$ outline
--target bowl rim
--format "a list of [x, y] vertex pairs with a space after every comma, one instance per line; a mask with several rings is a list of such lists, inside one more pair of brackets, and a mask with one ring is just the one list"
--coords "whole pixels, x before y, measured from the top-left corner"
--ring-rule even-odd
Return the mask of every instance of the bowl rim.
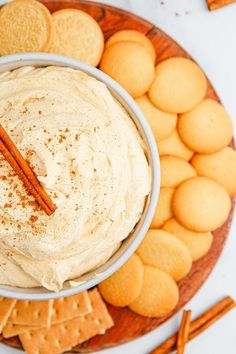
[[[106, 74], [100, 70], [78, 60], [59, 55], [44, 53], [21, 53], [0, 57], [0, 73], [29, 65], [38, 66], [48, 66], [52, 65], [69, 67], [80, 70], [106, 84], [109, 90], [121, 104], [131, 116], [144, 139], [148, 149], [148, 158], [151, 169], [152, 183], [150, 194], [141, 218], [135, 227], [133, 233], [129, 236], [122, 243], [126, 242], [133, 235], [133, 241], [121, 252], [120, 256], [109, 265], [106, 269], [99, 273], [99, 269], [106, 266], [116, 253], [117, 255], [122, 247], [117, 250], [105, 264], [85, 274], [95, 273], [86, 281], [81, 281], [81, 284], [72, 287], [64, 288], [58, 292], [50, 291], [43, 287], [33, 288], [23, 288], [0, 285], [0, 295], [5, 297], [23, 300], [43, 300], [54, 299], [67, 296], [70, 296], [93, 287], [108, 277], [122, 266], [135, 251], [143, 239], [151, 223], [156, 207], [160, 189], [160, 162], [156, 142], [151, 129], [146, 119], [138, 106], [132, 97], [119, 84]], [[36, 290], [34, 294], [29, 292]], [[43, 289], [41, 293], [37, 291]]]

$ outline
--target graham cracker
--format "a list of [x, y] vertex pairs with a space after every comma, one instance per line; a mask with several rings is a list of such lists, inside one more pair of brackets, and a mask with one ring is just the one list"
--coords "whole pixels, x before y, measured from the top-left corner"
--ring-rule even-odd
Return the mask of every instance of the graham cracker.
[[4, 327], [3, 326], [2, 333], [4, 338], [10, 338], [16, 336], [17, 336], [20, 334], [26, 333], [26, 332], [42, 328], [42, 326], [36, 326], [20, 325], [12, 323], [8, 323], [8, 321]]
[[107, 329], [113, 326], [113, 322], [101, 297], [96, 288], [89, 293], [93, 310], [89, 314], [72, 319], [59, 324], [28, 332], [19, 336], [21, 342], [27, 354], [59, 354], [93, 337], [98, 334], [104, 334]]
[[53, 304], [53, 300], [43, 301], [36, 301], [22, 300], [17, 302], [8, 320], [8, 323], [33, 326], [46, 326], [50, 324], [51, 320]]
[[[51, 319], [51, 324], [57, 324], [73, 318], [86, 315], [92, 311], [91, 301], [87, 291], [72, 296], [54, 300]], [[20, 325], [12, 323], [7, 322], [7, 323], [3, 329], [3, 337], [8, 338], [15, 336], [44, 327], [45, 326], [24, 325]]]
[[0, 332], [1, 334], [2, 330], [6, 323], [17, 301], [15, 299], [11, 299], [5, 298], [2, 297], [0, 301]]
[[54, 300], [52, 317], [51, 319], [51, 323], [53, 324], [57, 324], [76, 317], [86, 315], [92, 311], [91, 301], [87, 291], [83, 292], [75, 295], [74, 296], [66, 297]]

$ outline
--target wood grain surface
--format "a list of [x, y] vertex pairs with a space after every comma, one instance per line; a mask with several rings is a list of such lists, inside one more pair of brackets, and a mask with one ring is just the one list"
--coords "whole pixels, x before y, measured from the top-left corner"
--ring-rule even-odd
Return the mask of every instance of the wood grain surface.
[[[157, 319], [147, 318], [137, 315], [127, 308], [119, 308], [108, 305], [108, 309], [114, 321], [115, 326], [106, 332], [105, 335], [97, 336], [85, 343], [76, 347], [73, 352], [81, 352], [83, 353], [92, 352], [117, 345], [135, 339], [156, 328], [171, 317], [189, 301], [197, 292], [206, 280], [219, 258], [228, 235], [231, 223], [235, 201], [233, 199], [232, 210], [226, 223], [220, 228], [214, 232], [214, 240], [211, 248], [207, 255], [194, 263], [191, 271], [186, 278], [179, 282], [180, 294], [180, 300], [178, 305], [174, 311], [162, 318]], [[52, 0], [42, 0], [51, 12], [64, 8], [77, 8], [85, 11], [95, 18], [99, 23], [104, 33], [106, 39], [114, 33], [123, 29], [135, 29], [147, 35], [152, 41], [156, 50], [158, 62], [173, 56], [178, 56], [191, 57], [177, 43], [159, 29], [152, 24], [137, 16], [117, 8], [89, 1], [69, 0], [56, 1]], [[3, 339], [4, 343], [17, 348], [22, 348], [18, 339], [19, 338], [15, 337], [10, 339]], [[219, 100], [217, 94], [209, 81], [207, 96]]]

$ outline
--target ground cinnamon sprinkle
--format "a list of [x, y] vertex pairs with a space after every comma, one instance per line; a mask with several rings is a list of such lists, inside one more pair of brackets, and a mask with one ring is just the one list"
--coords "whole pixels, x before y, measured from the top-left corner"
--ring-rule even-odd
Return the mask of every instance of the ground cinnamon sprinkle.
[[28, 108], [26, 106], [23, 111], [20, 113], [24, 114], [28, 113]]
[[28, 201], [27, 205], [28, 205], [32, 207], [34, 211], [36, 211], [40, 210], [40, 208], [39, 204], [34, 201]]
[[4, 209], [11, 208], [12, 208], [12, 205], [8, 203], [5, 203], [4, 205]]
[[13, 256], [13, 253], [9, 251], [8, 252], [7, 250], [6, 255], [10, 257], [11, 256]]
[[38, 217], [33, 215], [32, 215], [29, 220], [30, 220], [31, 223], [35, 223], [38, 219]]
[[[30, 150], [29, 150], [24, 154], [26, 155], [26, 159], [29, 159], [27, 158], [32, 157], [34, 153]], [[28, 162], [28, 161], [27, 160], [27, 162]]]
[[66, 136], [62, 134], [60, 134], [59, 144], [60, 143], [64, 142], [62, 141], [66, 139]]
[[8, 175], [8, 179], [9, 178], [17, 176], [18, 175], [14, 172], [16, 171], [9, 171]]

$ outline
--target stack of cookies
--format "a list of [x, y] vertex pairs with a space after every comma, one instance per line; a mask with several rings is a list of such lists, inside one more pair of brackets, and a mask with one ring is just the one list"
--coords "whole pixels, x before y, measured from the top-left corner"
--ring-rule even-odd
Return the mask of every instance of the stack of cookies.
[[72, 9], [64, 9], [51, 14], [45, 6], [36, 0], [16, 0], [2, 7], [0, 11], [0, 55], [5, 55], [26, 52], [47, 52], [64, 55], [81, 60], [96, 67], [100, 61], [104, 47], [104, 38], [102, 30], [96, 21], [89, 15], [83, 11]]
[[84, 342], [98, 334], [104, 334], [106, 330], [113, 326], [113, 322], [100, 295], [96, 289], [88, 292], [84, 292], [70, 297], [46, 301], [37, 301], [17, 300], [2, 298], [0, 300], [0, 333], [2, 332], [4, 338], [10, 338], [18, 335], [23, 347], [28, 354], [43, 353], [61, 353], [70, 349], [75, 346]]
[[[236, 195], [236, 152], [229, 145], [232, 139], [232, 122], [222, 105], [214, 100], [206, 98], [207, 80], [200, 68], [191, 60], [180, 57], [170, 58], [158, 64], [152, 72], [153, 56], [145, 41], [141, 41], [142, 35], [133, 38], [134, 30], [117, 32], [107, 41], [100, 68], [110, 75], [123, 85], [134, 98], [146, 117], [153, 131], [160, 155], [161, 187], [158, 205], [149, 231], [133, 257], [116, 273], [99, 285], [100, 291], [106, 301], [116, 306], [127, 306], [140, 315], [151, 317], [161, 317], [174, 309], [179, 300], [178, 282], [190, 272], [193, 262], [204, 256], [210, 249], [213, 239], [212, 232], [224, 224], [231, 210], [231, 196]], [[140, 46], [137, 61], [134, 54], [138, 52]], [[142, 86], [138, 82], [143, 76]], [[123, 62], [119, 59], [122, 52]], [[149, 60], [143, 59], [149, 55]], [[124, 291], [129, 287], [129, 292]]]

